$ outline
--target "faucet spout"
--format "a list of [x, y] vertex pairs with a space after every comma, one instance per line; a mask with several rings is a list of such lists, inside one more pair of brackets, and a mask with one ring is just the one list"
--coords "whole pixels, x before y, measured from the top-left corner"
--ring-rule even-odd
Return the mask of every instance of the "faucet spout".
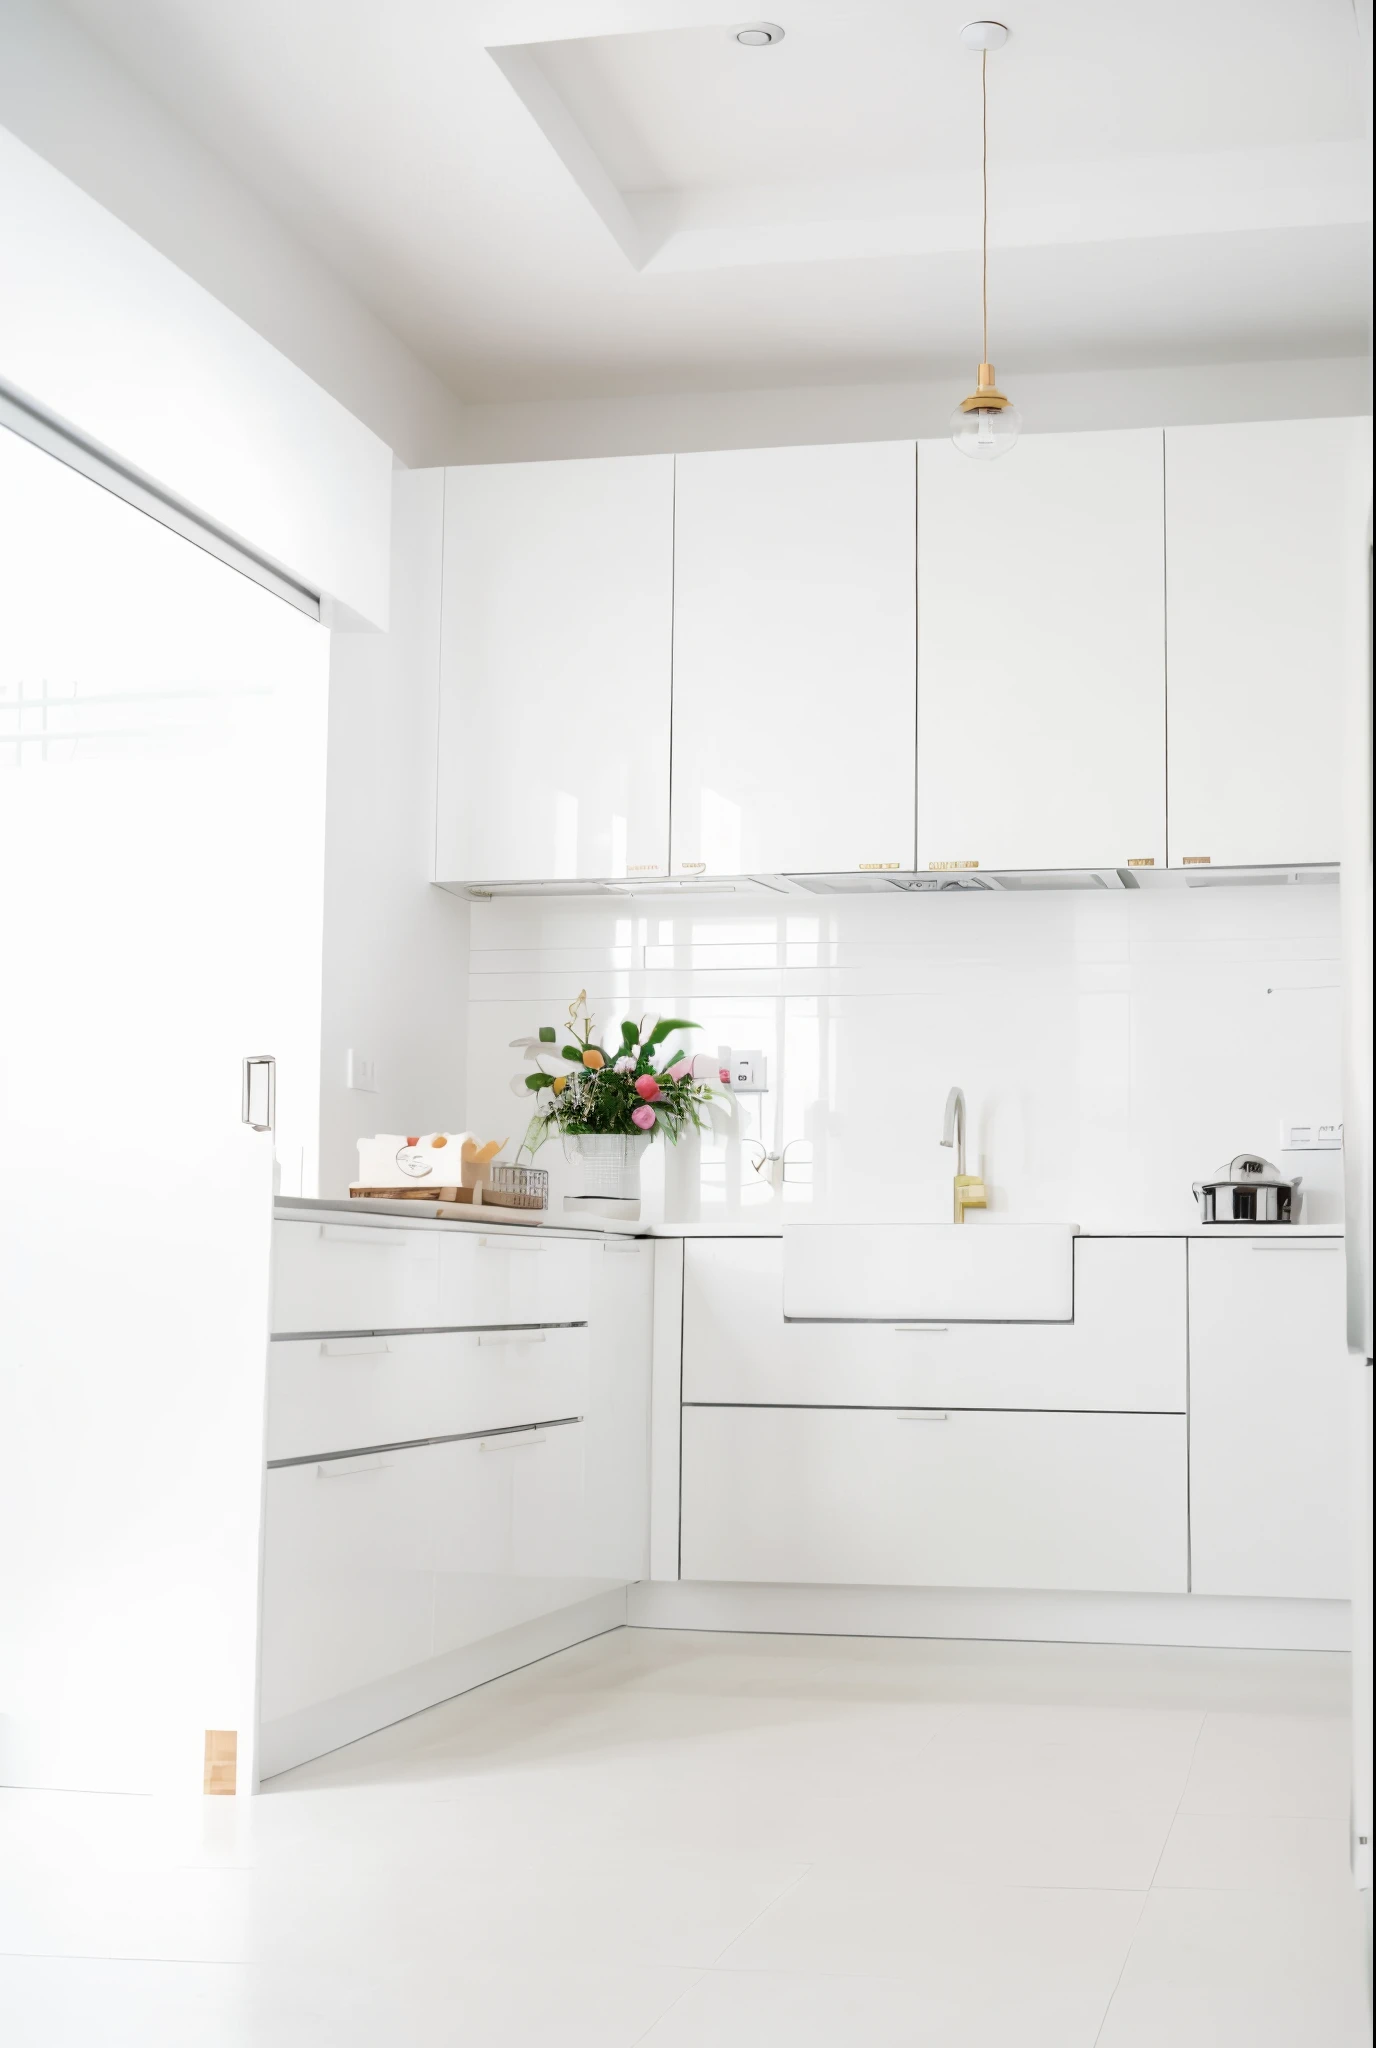
[[963, 1091], [958, 1085], [950, 1089], [945, 1107], [943, 1135], [941, 1141], [942, 1145], [949, 1148], [954, 1145], [957, 1150], [956, 1172], [958, 1176], [964, 1176], [966, 1170], [965, 1153], [966, 1103]]
[[966, 1210], [972, 1208], [986, 1208], [988, 1204], [987, 1191], [981, 1177], [966, 1172], [966, 1134], [967, 1108], [963, 1090], [957, 1086], [951, 1088], [946, 1101], [942, 1142], [945, 1147], [955, 1147], [957, 1155], [953, 1189], [954, 1222], [964, 1223]]

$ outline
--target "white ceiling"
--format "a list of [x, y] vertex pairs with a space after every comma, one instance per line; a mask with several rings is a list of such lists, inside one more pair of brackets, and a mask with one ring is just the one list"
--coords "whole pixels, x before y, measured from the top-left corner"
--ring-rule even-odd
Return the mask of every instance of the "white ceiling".
[[[978, 354], [979, 64], [958, 42], [971, 0], [768, 0], [786, 40], [764, 51], [737, 46], [719, 0], [235, 0], [65, 0], [65, 6], [263, 197], [466, 399], [601, 394], [967, 375]], [[1343, 354], [1364, 348], [1369, 196], [1363, 189], [1358, 45], [1350, 0], [1016, 0], [1008, 47], [990, 57], [992, 350], [1006, 384], [1025, 371]]]

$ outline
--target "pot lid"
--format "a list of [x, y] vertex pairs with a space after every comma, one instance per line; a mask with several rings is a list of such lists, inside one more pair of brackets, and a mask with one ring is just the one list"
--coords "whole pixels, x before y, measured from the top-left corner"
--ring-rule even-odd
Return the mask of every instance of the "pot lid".
[[1299, 1185], [1302, 1176], [1289, 1177], [1282, 1174], [1272, 1163], [1255, 1153], [1243, 1153], [1236, 1156], [1199, 1185], [1207, 1187], [1216, 1187], [1229, 1185], [1294, 1187]]

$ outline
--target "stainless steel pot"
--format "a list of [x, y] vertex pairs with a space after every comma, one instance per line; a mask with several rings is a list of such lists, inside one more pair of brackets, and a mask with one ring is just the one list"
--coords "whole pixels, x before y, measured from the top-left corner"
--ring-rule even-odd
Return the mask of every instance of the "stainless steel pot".
[[1211, 1178], [1192, 1185], [1203, 1223], [1283, 1225], [1298, 1222], [1302, 1198], [1300, 1192], [1301, 1175], [1286, 1179], [1271, 1163], [1254, 1154], [1237, 1155]]

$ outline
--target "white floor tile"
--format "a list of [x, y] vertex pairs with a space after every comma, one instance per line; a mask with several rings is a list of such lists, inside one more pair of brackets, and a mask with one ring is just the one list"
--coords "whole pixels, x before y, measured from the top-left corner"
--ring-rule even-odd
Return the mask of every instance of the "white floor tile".
[[1202, 1730], [1182, 1802], [1182, 1812], [1220, 1815], [1253, 1813], [1345, 1817], [1349, 1810], [1351, 1773], [1350, 1730], [1347, 1720], [1336, 1715], [1209, 1713]]
[[368, 1973], [358, 1969], [0, 1958], [0, 2011], [7, 2048], [381, 2048], [632, 2048], [697, 1978], [695, 1972], [534, 1960], [522, 1970], [500, 1963], [434, 1961], [431, 1969]]
[[996, 1997], [972, 1988], [954, 2001], [943, 1988], [915, 1978], [824, 1976], [797, 1973], [711, 1971], [700, 1978], [645, 2035], [645, 2048], [1093, 2048], [1101, 2015], [1087, 2001], [1059, 2004]]
[[1123, 1965], [1144, 1902], [1142, 1893], [1012, 1889], [992, 1879], [982, 1884], [930, 1884], [899, 1868], [832, 1866], [814, 1871], [756, 1922], [720, 1959], [718, 1971], [907, 1978], [920, 1986], [920, 2012], [935, 2041], [966, 2039], [955, 2027], [967, 2028], [972, 2039], [1092, 2043]]
[[1348, 1822], [1334, 1817], [1294, 1816], [1263, 1814], [1225, 1815], [1180, 1813], [1175, 1820], [1154, 1880], [1156, 1886], [1173, 1889], [1305, 1892], [1343, 1899], [1352, 1890]]
[[7, 2048], [120, 2048], [246, 2048], [251, 2039], [251, 1999], [244, 1965], [0, 1957], [0, 2028]]
[[224, 1962], [247, 1960], [252, 1912], [251, 1873], [239, 1870], [174, 1869], [114, 1872], [78, 1867], [62, 1873], [42, 1871], [0, 1880], [0, 1955], [81, 1957], [163, 1961]]
[[1371, 2037], [1365, 1997], [1360, 1907], [1353, 1892], [1340, 1902], [1280, 1894], [1159, 1890], [1150, 1894], [1097, 2048], [1368, 2048]]
[[738, 1857], [655, 1859], [629, 1854], [616, 1863], [533, 1854], [519, 1861], [509, 1853], [484, 1867], [461, 1855], [447, 1867], [410, 1868], [404, 1858], [375, 1849], [374, 1857], [291, 1865], [255, 1873], [249, 1953], [254, 1960], [387, 1967], [439, 1955], [477, 1960], [567, 1957], [673, 1967], [704, 1967], [804, 1873], [799, 1867], [758, 1864]]

